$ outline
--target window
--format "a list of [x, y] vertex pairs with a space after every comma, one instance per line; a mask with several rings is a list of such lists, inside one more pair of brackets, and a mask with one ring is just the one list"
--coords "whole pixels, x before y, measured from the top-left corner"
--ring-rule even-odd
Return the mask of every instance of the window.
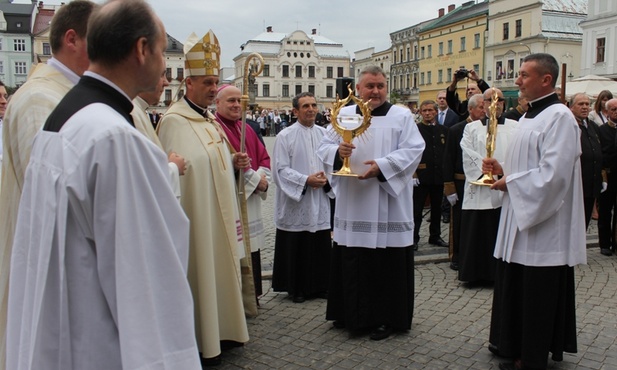
[[508, 40], [509, 38], [509, 24], [510, 23], [506, 22], [503, 25], [503, 40]]
[[517, 19], [515, 23], [515, 37], [517, 37], [517, 38], [522, 36], [522, 21], [521, 19]]
[[302, 93], [302, 85], [295, 85], [295, 94], [297, 95], [301, 93]]
[[401, 47], [400, 52], [400, 62], [403, 62], [403, 50]]
[[466, 49], [466, 37], [461, 37], [460, 40], [460, 51], [465, 51]]
[[184, 79], [184, 69], [182, 67], [178, 67], [177, 70], [177, 79], [181, 81], [182, 80]]
[[329, 66], [328, 68], [327, 66], [326, 73], [326, 78], [333, 78], [333, 67]]
[[441, 70], [438, 70], [438, 83], [443, 83], [443, 70], [439, 69]]
[[263, 76], [265, 77], [269, 77], [270, 75], [270, 68], [269, 64], [265, 64], [264, 67], [263, 72]]
[[433, 72], [429, 71], [427, 73], [427, 84], [431, 84], [432, 82], [432, 73]]
[[477, 74], [480, 75], [480, 68], [479, 64], [474, 64], [473, 66], [474, 72], [475, 70]]
[[180, 89], [178, 93], [178, 97], [179, 99], [183, 97], [184, 95], [184, 90], [182, 89]]
[[425, 55], [425, 47], [421, 47], [420, 50], [420, 58], [423, 59], [424, 59]]
[[432, 56], [432, 45], [428, 45], [427, 50], [427, 58], [431, 58]]
[[0, 61], [0, 74], [2, 74], [3, 76], [4, 72], [4, 66], [3, 61]]
[[289, 66], [287, 65], [283, 65], [282, 73], [282, 77], [289, 77]]
[[165, 102], [168, 102], [165, 104], [169, 104], [170, 101], [171, 103], [172, 97], [172, 93], [171, 89], [166, 89], [165, 92]]
[[426, 73], [422, 72], [420, 74], [420, 85], [424, 85], [425, 83], [425, 74]]
[[502, 63], [502, 61], [497, 61], [496, 64], [495, 74], [495, 78], [496, 80], [500, 80], [503, 78], [504, 74]]
[[27, 74], [26, 63], [27, 62], [17, 61], [15, 63], [15, 74], [18, 75], [25, 75]]
[[258, 84], [256, 83], [255, 82], [252, 88], [252, 91], [255, 97], [259, 96], [258, 91]]
[[172, 70], [169, 66], [167, 69], [166, 67], [166, 78], [169, 82], [172, 78]]
[[438, 47], [438, 55], [440, 56], [444, 54], [444, 47], [443, 42], [439, 42]]
[[309, 85], [308, 88], [308, 92], [312, 93], [314, 96], [315, 92], [315, 86], [313, 85]]
[[446, 82], [451, 82], [452, 80], [452, 68], [448, 68], [446, 74]]
[[43, 43], [43, 55], [47, 55], [45, 56], [51, 55], [51, 51], [50, 44], [48, 43]]
[[447, 43], [447, 52], [448, 54], [452, 54], [453, 52], [453, 42], [452, 40], [448, 40]]
[[393, 54], [393, 63], [396, 64], [397, 62], [397, 58], [396, 51], [394, 51]]
[[478, 33], [474, 34], [474, 48], [480, 48], [480, 35], [481, 34]]
[[22, 52], [26, 51], [26, 48], [25, 39], [15, 39], [14, 42], [14, 51]]
[[3, 40], [4, 39], [0, 38], [0, 51], [3, 50]]
[[514, 59], [508, 59], [507, 64], [507, 78], [509, 79], [513, 79], [514, 77]]
[[300, 65], [296, 65], [295, 68], [295, 77], [297, 78], [301, 78], [302, 76], [302, 66]]
[[413, 56], [414, 60], [417, 60], [418, 58], [418, 46], [416, 45], [414, 45], [414, 52]]
[[326, 86], [326, 96], [327, 98], [331, 98], [335, 97], [333, 95], [333, 86]]
[[337, 70], [337, 77], [341, 78], [342, 77], [344, 76], [344, 67], [338, 67]]
[[308, 77], [311, 78], [315, 78], [315, 66], [309, 66], [308, 69]]
[[596, 63], [603, 63], [605, 60], [605, 43], [606, 39], [604, 37], [602, 38], [598, 38], [596, 41]]
[[289, 85], [287, 84], [283, 84], [282, 87], [282, 97], [289, 97]]
[[410, 47], [407, 47], [407, 61], [411, 60], [410, 59]]

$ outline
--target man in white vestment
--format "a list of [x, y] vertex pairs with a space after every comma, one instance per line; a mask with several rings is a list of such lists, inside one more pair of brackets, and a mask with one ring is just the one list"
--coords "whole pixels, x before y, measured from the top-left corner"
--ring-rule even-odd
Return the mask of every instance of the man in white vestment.
[[50, 42], [52, 57], [45, 63], [38, 63], [26, 82], [12, 97], [3, 121], [4, 156], [0, 197], [0, 208], [3, 212], [0, 227], [0, 370], [5, 367], [5, 344], [6, 320], [11, 253], [19, 203], [24, 183], [25, 172], [29, 161], [33, 138], [43, 125], [51, 112], [70, 89], [78, 82], [80, 77], [87, 68], [89, 63], [86, 47], [86, 33], [89, 16], [96, 6], [92, 1], [75, 0], [59, 8], [52, 19], [50, 27]]
[[[164, 89], [169, 83], [167, 80], [165, 71], [163, 71], [159, 79], [159, 81], [155, 89], [138, 94], [133, 100], [134, 109], [131, 113], [136, 129], [148, 138], [162, 150], [163, 148], [161, 143], [150, 120], [149, 114], [145, 111], [149, 106], [157, 104]], [[169, 180], [175, 195], [179, 200], [181, 195], [179, 176], [183, 175], [186, 167], [185, 158], [173, 151], [168, 154]]]
[[244, 257], [239, 209], [235, 189], [234, 169], [245, 168], [250, 164], [246, 153], [237, 153], [232, 156], [226, 143], [224, 132], [207, 108], [215, 99], [219, 80], [220, 46], [214, 32], [210, 31], [200, 39], [193, 33], [184, 44], [186, 83], [186, 95], [168, 109], [158, 126], [160, 140], [166, 151], [181, 150], [186, 159], [187, 169], [181, 179], [181, 204], [190, 221], [190, 249], [188, 277], [194, 299], [197, 343], [205, 367], [220, 364], [222, 344], [240, 345], [249, 339], [243, 302], [240, 259]]
[[572, 112], [560, 102], [554, 89], [559, 70], [557, 62], [551, 54], [537, 53], [524, 58], [516, 83], [531, 106], [519, 121], [518, 130], [510, 142], [503, 163], [494, 158], [484, 158], [482, 170], [502, 177], [490, 187], [503, 192], [503, 203], [494, 255], [498, 259], [491, 322], [489, 350], [498, 355], [515, 359], [513, 363], [501, 363], [499, 369], [546, 369], [550, 351], [554, 361], [563, 361], [563, 352], [576, 353], [576, 335], [574, 266], [586, 263], [584, 207], [579, 158], [581, 153], [580, 131]]
[[462, 160], [465, 177], [464, 194], [462, 203], [458, 279], [472, 285], [476, 283], [492, 284], [494, 280], [496, 260], [493, 256], [498, 227], [503, 194], [499, 192], [492, 191], [489, 186], [479, 186], [471, 183], [482, 177], [482, 160], [487, 154], [487, 134], [492, 114], [490, 110], [493, 100], [493, 96], [496, 92], [498, 99], [495, 108], [495, 118], [497, 122], [493, 158], [499, 161], [503, 161], [509, 143], [516, 130], [517, 122], [503, 117], [504, 97], [500, 89], [490, 88], [484, 92], [484, 109], [485, 115], [482, 119], [471, 122], [465, 126], [460, 144], [462, 152]]
[[78, 83], [59, 103], [35, 138], [25, 178], [16, 229], [11, 265], [7, 338], [7, 368], [12, 370], [31, 369], [81, 370], [86, 369], [201, 369], [194, 334], [192, 297], [186, 277], [188, 261], [188, 222], [169, 185], [166, 155], [133, 127], [130, 113], [133, 107], [131, 101], [139, 92], [153, 90], [165, 63], [166, 35], [164, 26], [146, 2], [115, 0], [107, 3], [93, 14], [88, 25], [88, 54], [91, 64]]
[[[413, 313], [414, 285], [413, 230], [413, 194], [412, 177], [420, 161], [425, 145], [409, 109], [395, 106], [386, 101], [387, 89], [386, 76], [382, 69], [376, 66], [369, 66], [360, 73], [356, 88], [359, 96], [365, 101], [369, 100], [372, 111], [371, 124], [365, 135], [347, 144], [330, 128], [322, 140], [318, 155], [326, 165], [326, 173], [330, 174], [342, 166], [342, 158], [349, 158], [351, 170], [360, 177], [332, 176], [330, 180], [337, 199], [334, 218], [334, 242], [326, 318], [334, 321], [334, 326], [352, 331], [371, 330], [370, 338], [374, 340], [385, 339], [395, 331], [410, 330]], [[358, 106], [349, 106], [341, 109], [339, 115], [348, 115], [362, 114]]]
[[302, 303], [307, 298], [326, 298], [332, 244], [330, 229], [330, 200], [334, 195], [327, 179], [323, 162], [319, 158], [316, 153], [326, 130], [315, 124], [318, 107], [313, 93], [305, 92], [293, 97], [292, 104], [298, 118], [297, 123], [279, 133], [275, 143], [273, 172], [276, 185], [275, 216], [276, 234], [272, 284], [273, 291], [287, 291], [295, 303]]
[[[248, 228], [250, 236], [250, 243], [253, 279], [255, 287], [255, 293], [256, 299], [263, 294], [261, 274], [261, 251], [265, 243], [265, 234], [262, 213], [262, 202], [267, 199], [267, 192], [272, 176], [270, 168], [270, 157], [264, 145], [259, 139], [255, 131], [248, 124], [245, 128], [245, 152], [250, 158], [250, 167], [243, 170], [244, 188], [247, 210]], [[220, 125], [224, 132], [233, 152], [240, 152], [241, 147], [242, 113], [241, 98], [243, 93], [237, 88], [230, 85], [224, 85], [219, 87], [216, 99], [216, 120]]]

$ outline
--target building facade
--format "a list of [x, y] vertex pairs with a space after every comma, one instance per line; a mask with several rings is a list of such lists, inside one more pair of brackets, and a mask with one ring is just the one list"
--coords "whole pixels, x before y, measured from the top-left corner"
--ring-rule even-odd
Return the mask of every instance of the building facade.
[[583, 33], [580, 76], [593, 74], [611, 78], [617, 80], [617, 3], [612, 0], [588, 0], [588, 16], [580, 25]]
[[391, 52], [389, 48], [379, 52], [375, 52], [373, 47], [354, 52], [354, 58], [352, 62], [352, 72], [351, 76], [357, 84], [357, 78], [363, 69], [370, 66], [378, 66], [383, 69], [383, 70], [386, 75], [386, 82], [389, 87], [391, 84], [390, 74], [391, 58]]
[[490, 85], [502, 89], [511, 106], [518, 93], [518, 88], [515, 84], [520, 66], [523, 58], [531, 53], [548, 53], [553, 55], [560, 64], [566, 63], [567, 67], [566, 75], [570, 79], [579, 77], [580, 72], [582, 32], [579, 23], [585, 18], [587, 9], [586, 0], [547, 0], [540, 2], [536, 0], [519, 0], [515, 1], [501, 0], [489, 0], [489, 19], [486, 48], [486, 72], [485, 79]]
[[391, 55], [390, 80], [390, 100], [396, 102], [404, 104], [412, 108], [416, 108], [419, 104], [419, 31], [423, 25], [429, 22], [424, 22], [419, 24], [390, 33], [391, 44], [390, 55]]
[[288, 34], [276, 32], [269, 26], [266, 31], [249, 40], [241, 46], [241, 52], [234, 59], [234, 85], [242, 90], [244, 83], [244, 76], [245, 62], [249, 54], [255, 52], [260, 54], [264, 60], [264, 68], [262, 73], [256, 78], [254, 88], [254, 103], [262, 108], [275, 109], [291, 109], [291, 99], [298, 93], [308, 91], [314, 94], [321, 109], [328, 107], [334, 102], [336, 94], [336, 78], [350, 77], [350, 57], [348, 52], [344, 50], [343, 45], [317, 34], [316, 28], [309, 35], [300, 29]]
[[[419, 102], [429, 99], [435, 100], [438, 92], [446, 89], [451, 84], [455, 71], [461, 67], [475, 70], [482, 79], [485, 73], [484, 62], [484, 45], [488, 14], [488, 0], [476, 4], [475, 1], [469, 1], [458, 7], [450, 5], [447, 10], [439, 9], [438, 18], [425, 24], [418, 32], [419, 44]], [[457, 93], [464, 98], [467, 79], [458, 83]]]
[[36, 12], [36, 4], [13, 4], [6, 1], [0, 1], [0, 78], [6, 86], [15, 87], [21, 86], [25, 82], [30, 71], [33, 60], [32, 47], [32, 21]]

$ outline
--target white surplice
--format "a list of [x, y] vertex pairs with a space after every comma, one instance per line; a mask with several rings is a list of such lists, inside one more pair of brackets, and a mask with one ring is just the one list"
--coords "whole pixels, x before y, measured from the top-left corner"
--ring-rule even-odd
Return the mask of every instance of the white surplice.
[[60, 132], [41, 131], [36, 137], [26, 174], [22, 199], [20, 204], [11, 265], [7, 353], [7, 368], [14, 370], [31, 369], [74, 370], [141, 369], [201, 369], [195, 339], [192, 298], [187, 278], [189, 224], [167, 181], [167, 161], [163, 152], [139, 133], [117, 112], [108, 106], [96, 102], [80, 110], [67, 121]]
[[321, 171], [326, 171], [324, 165], [316, 153], [326, 130], [316, 125], [309, 127], [297, 123], [277, 134], [273, 156], [273, 177], [277, 187], [275, 202], [275, 224], [278, 229], [291, 232], [304, 231], [314, 232], [330, 228], [330, 205], [329, 197], [334, 197], [333, 192], [325, 193], [323, 188], [314, 189], [306, 186], [308, 176]]
[[510, 143], [505, 157], [504, 172], [506, 176], [507, 190], [504, 194], [502, 211], [494, 256], [508, 263], [516, 263], [528, 266], [573, 266], [586, 263], [584, 210], [580, 164], [581, 145], [578, 125], [570, 110], [563, 104], [554, 104], [549, 106], [532, 119], [524, 117], [520, 118], [517, 132]]
[[[353, 139], [353, 143], [356, 147], [350, 158], [350, 169], [357, 174], [362, 174], [370, 167], [363, 162], [370, 160], [375, 160], [387, 182], [381, 182], [376, 178], [361, 180], [353, 177], [329, 176], [337, 201], [335, 210], [334, 239], [339, 245], [373, 248], [398, 247], [405, 247], [413, 244], [413, 187], [411, 183], [412, 177], [421, 159], [425, 144], [409, 110], [401, 107], [391, 106], [386, 116], [372, 116], [371, 125], [362, 137]], [[341, 138], [330, 127], [323, 139], [317, 154], [327, 166], [327, 174], [331, 173]], [[340, 115], [356, 115], [356, 106], [341, 108]]]
[[[466, 178], [464, 188], [464, 193], [462, 209], [467, 210], [482, 210], [499, 208], [502, 204], [503, 192], [491, 190], [489, 186], [480, 186], [471, 184], [471, 182], [476, 180], [483, 175], [482, 170], [482, 160], [487, 156], [486, 146], [487, 126], [483, 125], [479, 119], [466, 125], [463, 134], [460, 144], [462, 152], [462, 159], [464, 172]], [[505, 119], [505, 123], [497, 125], [497, 133], [495, 137], [495, 146], [493, 157], [502, 163], [504, 159], [508, 145], [512, 138], [518, 125], [517, 121], [509, 119]]]

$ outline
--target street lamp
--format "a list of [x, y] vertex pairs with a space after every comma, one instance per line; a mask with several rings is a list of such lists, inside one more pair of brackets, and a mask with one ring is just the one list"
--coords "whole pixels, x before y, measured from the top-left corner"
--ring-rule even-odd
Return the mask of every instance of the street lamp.
[[531, 53], [532, 55], [532, 52], [529, 46], [528, 45], [521, 42], [520, 41], [519, 45], [526, 47], [530, 55]]

